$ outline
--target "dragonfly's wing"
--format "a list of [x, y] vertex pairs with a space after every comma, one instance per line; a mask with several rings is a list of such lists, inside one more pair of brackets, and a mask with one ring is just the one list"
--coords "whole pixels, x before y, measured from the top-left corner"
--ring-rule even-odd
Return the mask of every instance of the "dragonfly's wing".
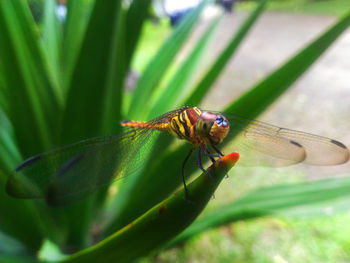
[[156, 140], [160, 134], [171, 136], [164, 132], [160, 132], [155, 129], [158, 124], [165, 122], [179, 110], [175, 110], [167, 113], [149, 122], [146, 127], [133, 129], [134, 128], [126, 128], [123, 134], [115, 136], [105, 136], [83, 141], [58, 149], [29, 158], [20, 165], [10, 177], [7, 183], [7, 192], [14, 197], [25, 198], [46, 198], [53, 204], [59, 204], [68, 203], [76, 196], [89, 193], [109, 183], [113, 180], [138, 172], [142, 168], [145, 163], [145, 156], [150, 156], [149, 154], [154, 145]]
[[239, 165], [244, 165], [253, 166], [257, 165], [268, 166], [283, 166], [292, 164], [302, 162], [314, 165], [333, 165], [345, 163], [349, 158], [349, 150], [341, 143], [335, 140], [324, 137], [298, 131], [282, 128], [258, 121], [250, 121], [243, 118], [232, 115], [227, 116], [230, 123], [230, 132], [227, 139], [237, 136], [233, 142], [228, 143], [231, 151], [236, 149], [240, 154], [240, 158]]
[[50, 204], [59, 205], [72, 202], [76, 197], [81, 195], [85, 196], [99, 188], [108, 184], [116, 179], [135, 174], [143, 169], [149, 154], [160, 132], [147, 129], [134, 129], [129, 132], [117, 138], [112, 142], [99, 146], [73, 158], [64, 164], [59, 170], [48, 190], [47, 200]]
[[306, 157], [306, 151], [301, 145], [293, 141], [293, 142], [286, 139], [272, 136], [264, 135], [257, 133], [246, 132], [239, 134], [233, 143], [229, 143], [230, 150], [231, 148], [240, 153], [240, 160], [238, 165], [245, 166], [268, 166], [277, 167], [290, 165], [304, 161]]
[[81, 141], [67, 146], [66, 146], [31, 157], [22, 162], [15, 170], [8, 180], [6, 187], [7, 192], [12, 196], [22, 198], [42, 198], [46, 195], [48, 187], [56, 175], [58, 170], [68, 161], [71, 160], [80, 154], [95, 147], [106, 144], [106, 142], [113, 140], [113, 136], [103, 136]]
[[[71, 202], [75, 197], [82, 194], [86, 194], [109, 183], [113, 180], [136, 172], [142, 165], [142, 149], [148, 150], [153, 140], [149, 137], [155, 137], [157, 132], [153, 132], [149, 129], [132, 129], [119, 136], [109, 137], [102, 137], [100, 141], [92, 144], [89, 140], [36, 156], [26, 161], [16, 169], [15, 173], [11, 176], [7, 184], [7, 191], [13, 196], [23, 198], [47, 198], [51, 204], [62, 204]], [[85, 146], [87, 142], [90, 146]]]

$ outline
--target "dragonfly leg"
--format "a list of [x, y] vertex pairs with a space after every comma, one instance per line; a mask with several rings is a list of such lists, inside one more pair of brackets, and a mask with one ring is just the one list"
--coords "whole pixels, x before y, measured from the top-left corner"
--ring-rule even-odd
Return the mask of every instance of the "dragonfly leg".
[[219, 157], [218, 158], [221, 156], [214, 154], [212, 154], [206, 146], [203, 146], [202, 150], [203, 150], [204, 155], [208, 156], [214, 165], [215, 161], [215, 157]]
[[220, 156], [224, 156], [224, 155], [218, 148], [217, 149], [215, 145], [211, 144], [211, 146]]
[[[203, 172], [204, 173], [208, 175], [208, 177], [212, 178], [211, 174], [206, 170], [203, 168], [202, 161], [202, 152], [204, 152], [203, 145], [199, 145], [198, 151], [197, 154], [197, 161], [196, 159], [197, 165]], [[215, 163], [215, 160], [214, 161]]]
[[186, 199], [188, 199], [188, 192], [186, 183], [185, 174], [185, 169], [184, 171], [185, 165], [186, 163], [193, 152], [195, 148], [195, 146], [192, 146], [192, 147], [190, 151], [185, 158], [182, 165], [182, 176], [184, 187]]
[[[215, 158], [213, 157], [221, 157], [213, 154], [212, 154], [206, 146], [207, 145], [203, 145], [202, 150], [204, 154], [205, 155], [209, 157], [213, 164], [215, 163]], [[213, 201], [215, 198], [215, 194], [213, 194], [212, 197]], [[208, 176], [212, 179], [213, 179], [209, 172], [207, 173], [209, 173]]]
[[[219, 150], [219, 149], [214, 146], [216, 145], [211, 144], [211, 146], [220, 156], [218, 157], [223, 156], [225, 155]], [[227, 174], [226, 173], [225, 178], [229, 178], [229, 175]]]

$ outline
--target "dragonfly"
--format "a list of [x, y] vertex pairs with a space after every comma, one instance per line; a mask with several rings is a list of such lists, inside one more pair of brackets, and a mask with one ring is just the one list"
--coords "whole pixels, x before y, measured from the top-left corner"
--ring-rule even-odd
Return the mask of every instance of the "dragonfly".
[[51, 204], [64, 204], [78, 194], [91, 193], [115, 180], [137, 173], [144, 162], [147, 154], [147, 149], [157, 145], [160, 135], [171, 135], [178, 139], [189, 142], [192, 146], [182, 162], [181, 172], [185, 193], [187, 194], [187, 189], [185, 175], [185, 166], [191, 155], [197, 150], [196, 157], [196, 163], [199, 169], [210, 176], [210, 172], [203, 167], [203, 157], [215, 162], [216, 158], [223, 156], [220, 146], [239, 152], [241, 157], [238, 164], [245, 166], [284, 166], [302, 162], [314, 165], [333, 165], [342, 164], [348, 161], [350, 156], [348, 148], [342, 143], [334, 139], [276, 126], [259, 121], [246, 119], [233, 114], [202, 110], [197, 107], [190, 107], [186, 106], [166, 113], [150, 121], [121, 121], [125, 131], [118, 135], [112, 135], [98, 137], [85, 140], [28, 158], [20, 164], [9, 178], [6, 185], [6, 191], [10, 196], [29, 199], [44, 198]]

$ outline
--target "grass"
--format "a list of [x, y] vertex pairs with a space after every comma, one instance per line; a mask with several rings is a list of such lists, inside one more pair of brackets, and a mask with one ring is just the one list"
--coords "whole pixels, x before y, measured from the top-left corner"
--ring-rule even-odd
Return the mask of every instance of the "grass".
[[142, 261], [142, 263], [151, 262], [160, 262], [164, 263], [169, 262], [211, 262], [257, 262], [261, 263], [274, 262], [278, 263], [289, 262], [319, 263], [334, 262], [340, 263], [350, 261], [350, 243], [348, 237], [350, 233], [350, 228], [348, 223], [350, 219], [350, 213], [339, 215], [323, 218], [304, 219], [282, 218], [273, 218], [271, 217], [248, 221], [243, 221], [214, 230], [209, 231], [204, 234], [197, 237], [188, 242], [185, 247], [175, 248], [165, 252], [154, 258], [150, 257]]

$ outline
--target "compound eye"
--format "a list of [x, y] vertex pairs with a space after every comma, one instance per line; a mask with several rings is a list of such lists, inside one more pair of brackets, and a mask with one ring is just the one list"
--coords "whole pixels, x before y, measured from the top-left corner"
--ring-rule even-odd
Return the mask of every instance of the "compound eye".
[[216, 122], [219, 124], [221, 124], [224, 120], [222, 116], [218, 116], [216, 119]]
[[217, 125], [220, 126], [226, 127], [228, 124], [227, 120], [222, 116], [221, 115], [217, 117], [216, 120]]

